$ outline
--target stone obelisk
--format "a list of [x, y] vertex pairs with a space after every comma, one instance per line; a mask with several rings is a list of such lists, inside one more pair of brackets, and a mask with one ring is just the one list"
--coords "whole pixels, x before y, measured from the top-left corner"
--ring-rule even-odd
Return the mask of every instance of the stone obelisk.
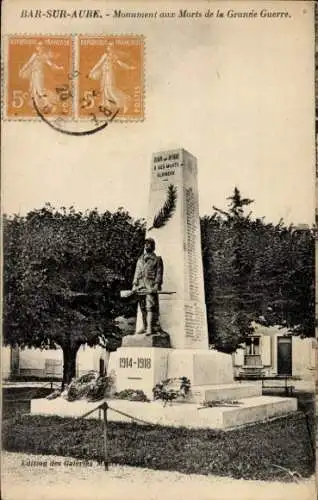
[[[147, 222], [147, 237], [154, 238], [156, 245], [155, 253], [162, 257], [164, 268], [162, 290], [176, 292], [172, 295], [160, 295], [160, 324], [162, 329], [169, 334], [171, 347], [153, 347], [152, 338], [137, 334], [124, 337], [122, 347], [110, 356], [108, 371], [114, 370], [116, 374], [116, 390], [141, 389], [150, 397], [155, 384], [167, 378], [188, 377], [191, 382], [193, 399], [203, 400], [210, 385], [233, 383], [233, 373], [231, 355], [209, 350], [204, 287], [200, 229], [198, 184], [197, 179], [197, 162], [195, 157], [183, 149], [176, 149], [157, 153], [152, 156], [150, 189]], [[136, 331], [142, 326], [142, 318], [139, 310]]]
[[[199, 212], [199, 201], [197, 175], [197, 159], [182, 148], [153, 154], [152, 158], [149, 203], [147, 222], [147, 237], [153, 237], [156, 243], [156, 254], [162, 257], [164, 264], [164, 276], [163, 289], [176, 292], [172, 295], [160, 295], [160, 316], [162, 329], [169, 333], [172, 348], [183, 349], [208, 349], [208, 338], [204, 289], [201, 243]], [[140, 317], [138, 319], [137, 330], [140, 325]]]

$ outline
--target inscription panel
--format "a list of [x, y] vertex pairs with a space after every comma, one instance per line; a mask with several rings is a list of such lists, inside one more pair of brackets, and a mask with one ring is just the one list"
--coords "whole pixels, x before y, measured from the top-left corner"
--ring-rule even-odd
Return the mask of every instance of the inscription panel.
[[198, 217], [197, 210], [198, 212], [197, 201], [192, 187], [185, 190], [186, 214], [186, 231], [187, 253], [187, 261], [189, 285], [189, 296], [190, 300], [200, 300], [199, 271], [199, 267], [198, 256], [196, 250], [196, 241], [198, 237], [198, 226], [197, 221]]
[[179, 166], [179, 154], [177, 151], [176, 153], [162, 154], [154, 156], [152, 169], [156, 177], [162, 180], [168, 180], [167, 178], [175, 175], [176, 168], [180, 167]]
[[184, 308], [185, 316], [185, 336], [190, 339], [194, 341], [199, 341], [203, 338], [205, 330], [205, 318], [204, 313], [201, 306], [196, 303], [191, 304], [185, 304]]

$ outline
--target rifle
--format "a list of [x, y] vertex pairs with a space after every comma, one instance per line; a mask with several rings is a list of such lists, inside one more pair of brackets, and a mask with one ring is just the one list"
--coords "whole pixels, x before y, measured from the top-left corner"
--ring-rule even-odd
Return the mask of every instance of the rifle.
[[152, 291], [151, 289], [140, 289], [138, 290], [124, 290], [120, 291], [120, 294], [121, 298], [127, 298], [131, 297], [135, 295], [140, 296], [151, 294], [167, 295], [171, 295], [176, 293], [177, 292], [169, 291], [160, 291], [156, 290]]

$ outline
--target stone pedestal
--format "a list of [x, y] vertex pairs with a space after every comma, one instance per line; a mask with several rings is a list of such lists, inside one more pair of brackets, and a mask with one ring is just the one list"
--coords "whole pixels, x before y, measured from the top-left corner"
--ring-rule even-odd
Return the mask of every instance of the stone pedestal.
[[138, 390], [142, 390], [150, 400], [152, 397], [152, 389], [156, 384], [167, 377], [168, 356], [170, 349], [150, 347], [122, 347], [110, 355], [110, 359], [107, 371], [109, 375], [114, 370], [116, 377], [115, 384], [115, 388], [117, 392], [128, 389]]
[[179, 378], [185, 376], [191, 381], [191, 394], [189, 398], [189, 402], [197, 403], [214, 399], [231, 400], [244, 397], [261, 395], [261, 388], [259, 384], [242, 385], [234, 382], [233, 376], [232, 359], [230, 355], [211, 350], [170, 349], [151, 347], [152, 338], [136, 335], [129, 338], [130, 342], [136, 342], [134, 347], [122, 347], [110, 356], [108, 371], [114, 370], [116, 374], [116, 392], [127, 389], [142, 390], [152, 400], [152, 390], [155, 384], [169, 378]]
[[213, 350], [198, 350], [176, 349], [169, 353], [167, 378], [175, 378], [185, 376], [190, 379], [192, 386], [196, 386], [216, 384], [228, 384], [234, 382], [233, 374], [232, 359], [230, 355]]
[[123, 338], [122, 345], [121, 347], [150, 347], [167, 348], [171, 348], [170, 338], [168, 334], [162, 333], [160, 334], [156, 334], [149, 336], [144, 334], [128, 335]]

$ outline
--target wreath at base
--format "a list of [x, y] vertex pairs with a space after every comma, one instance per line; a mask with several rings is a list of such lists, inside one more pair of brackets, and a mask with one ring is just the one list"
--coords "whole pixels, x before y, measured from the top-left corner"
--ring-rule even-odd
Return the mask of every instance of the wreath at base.
[[237, 400], [210, 400], [208, 401], [204, 401], [202, 405], [203, 406], [197, 409], [201, 409], [206, 408], [223, 407], [236, 407], [241, 405], [243, 403]]
[[115, 399], [120, 399], [132, 401], [148, 402], [150, 401], [142, 390], [126, 389], [119, 392], [115, 392], [113, 395], [114, 400]]
[[154, 400], [161, 399], [165, 406], [169, 401], [172, 405], [172, 401], [181, 400], [185, 399], [189, 393], [191, 386], [190, 380], [186, 377], [180, 377], [178, 378], [168, 378], [157, 384], [155, 386], [152, 391]]
[[86, 399], [87, 401], [92, 402], [99, 401], [110, 395], [114, 384], [114, 377], [111, 373], [109, 376], [101, 376], [96, 370], [90, 370], [89, 372], [77, 378], [73, 378], [69, 385], [66, 386], [63, 391], [59, 389], [48, 395], [46, 399], [52, 400], [60, 396], [70, 402]]

